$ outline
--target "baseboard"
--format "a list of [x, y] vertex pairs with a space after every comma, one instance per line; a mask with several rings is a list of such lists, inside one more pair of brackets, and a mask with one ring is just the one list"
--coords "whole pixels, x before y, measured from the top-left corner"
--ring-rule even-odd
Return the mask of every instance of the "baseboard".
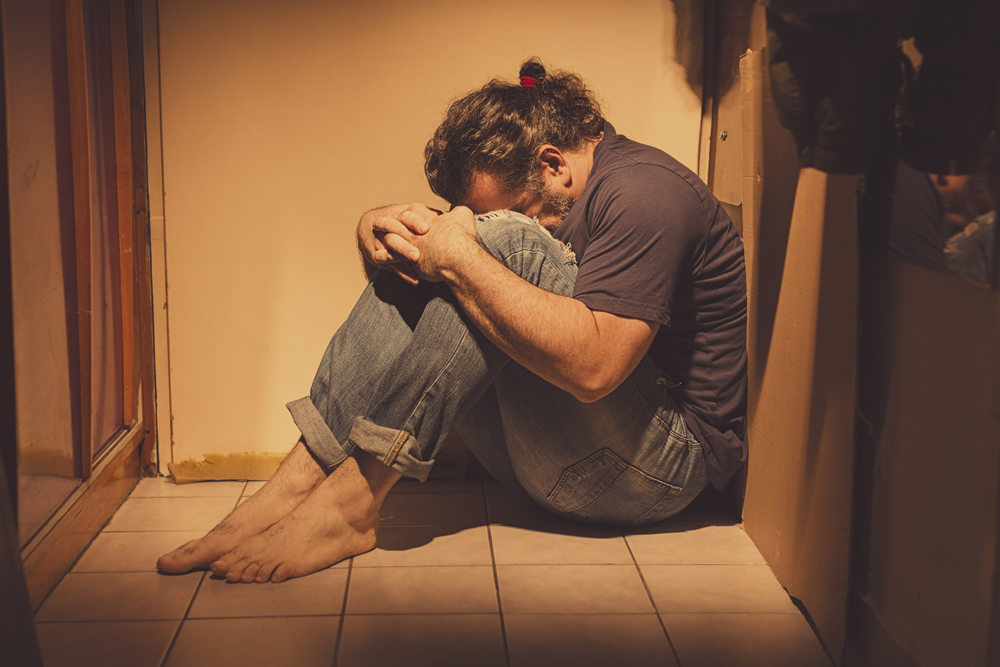
[[202, 460], [192, 459], [168, 463], [168, 468], [176, 484], [203, 481], [244, 480], [266, 480], [271, 477], [288, 454], [287, 452], [234, 452], [230, 453], [205, 453]]

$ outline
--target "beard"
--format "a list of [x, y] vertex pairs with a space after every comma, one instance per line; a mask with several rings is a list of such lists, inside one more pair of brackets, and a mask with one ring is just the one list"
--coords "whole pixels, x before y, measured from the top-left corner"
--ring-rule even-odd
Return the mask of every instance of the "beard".
[[554, 192], [546, 188], [539, 173], [529, 180], [529, 190], [542, 196], [543, 205], [553, 214], [554, 218], [542, 225], [550, 231], [558, 227], [568, 214], [578, 198], [562, 193]]
[[544, 202], [558, 219], [556, 223], [550, 226], [554, 228], [564, 220], [576, 202], [576, 198], [565, 194], [551, 192], [547, 190], [543, 190], [541, 194]]

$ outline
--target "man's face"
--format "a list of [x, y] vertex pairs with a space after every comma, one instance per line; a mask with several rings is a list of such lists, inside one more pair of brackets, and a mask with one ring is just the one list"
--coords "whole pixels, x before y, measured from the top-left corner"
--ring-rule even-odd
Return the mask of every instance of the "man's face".
[[464, 200], [458, 203], [471, 209], [474, 213], [479, 214], [497, 210], [510, 210], [532, 217], [536, 217], [541, 225], [551, 230], [559, 225], [568, 213], [575, 200], [568, 195], [553, 191], [545, 187], [540, 178], [538, 183], [533, 183], [531, 188], [523, 191], [506, 191], [495, 177], [487, 174], [477, 173], [473, 177], [469, 190]]

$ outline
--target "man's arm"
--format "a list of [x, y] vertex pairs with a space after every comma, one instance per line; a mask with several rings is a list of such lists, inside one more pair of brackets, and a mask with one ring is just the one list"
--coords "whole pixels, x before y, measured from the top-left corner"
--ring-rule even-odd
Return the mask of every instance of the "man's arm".
[[518, 363], [584, 402], [596, 401], [611, 392], [632, 372], [648, 349], [659, 327], [659, 323], [623, 317], [590, 309], [578, 300], [550, 293], [528, 283], [505, 267], [476, 242], [474, 219], [470, 210], [458, 207], [451, 212], [433, 219], [426, 234], [406, 239], [404, 230], [397, 228], [400, 234], [387, 237], [387, 243], [406, 253], [411, 246], [419, 249], [418, 271], [424, 279], [446, 281], [468, 316], [489, 339]]

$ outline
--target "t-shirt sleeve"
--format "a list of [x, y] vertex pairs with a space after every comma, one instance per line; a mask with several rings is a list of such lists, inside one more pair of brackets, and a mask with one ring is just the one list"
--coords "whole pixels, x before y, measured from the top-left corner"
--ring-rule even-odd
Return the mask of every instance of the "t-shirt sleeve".
[[579, 259], [579, 271], [573, 295], [590, 308], [622, 316], [655, 321], [668, 326], [677, 290], [692, 273], [692, 266], [705, 231], [706, 219], [700, 198], [690, 184], [673, 172], [655, 165], [635, 165], [611, 172], [599, 186], [590, 202], [588, 214], [590, 238], [583, 257]]

